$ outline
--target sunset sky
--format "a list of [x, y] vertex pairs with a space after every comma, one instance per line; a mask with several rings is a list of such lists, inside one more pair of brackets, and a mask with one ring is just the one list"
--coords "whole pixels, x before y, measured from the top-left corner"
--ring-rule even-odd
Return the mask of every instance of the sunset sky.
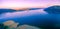
[[36, 7], [45, 7], [53, 5], [60, 5], [60, 0], [0, 0], [0, 8], [23, 8]]

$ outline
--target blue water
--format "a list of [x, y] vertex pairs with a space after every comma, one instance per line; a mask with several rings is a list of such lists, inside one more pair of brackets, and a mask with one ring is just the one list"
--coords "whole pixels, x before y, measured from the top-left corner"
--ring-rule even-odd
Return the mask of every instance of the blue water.
[[[51, 25], [57, 22], [53, 16], [53, 20], [52, 17], [51, 19], [49, 15], [45, 15], [35, 14], [37, 15], [33, 15], [21, 17], [16, 17], [10, 18], [0, 19], [0, 23], [3, 22], [10, 20], [12, 20], [16, 22], [20, 23], [20, 25], [26, 24], [34, 26], [40, 26], [45, 25], [46, 26], [51, 24]], [[48, 18], [48, 16], [49, 16], [49, 17]]]
[[[22, 16], [20, 15], [12, 17], [6, 18], [2, 18], [2, 20], [0, 16], [0, 23], [2, 23], [9, 20], [12, 20], [19, 23], [19, 25], [28, 24], [29, 25], [41, 27], [39, 26], [46, 26], [44, 27], [51, 25], [49, 26], [54, 26], [56, 24], [60, 24], [60, 15], [53, 15], [55, 14], [51, 15], [48, 14], [44, 15], [46, 14], [34, 13], [34, 15], [31, 11], [32, 14], [29, 13], [29, 15], [27, 14], [26, 16], [24, 13], [24, 17], [22, 14]], [[7, 16], [8, 16], [8, 15], [7, 14]], [[12, 16], [13, 16], [13, 15], [12, 14]], [[6, 17], [6, 16], [5, 15], [5, 17]]]

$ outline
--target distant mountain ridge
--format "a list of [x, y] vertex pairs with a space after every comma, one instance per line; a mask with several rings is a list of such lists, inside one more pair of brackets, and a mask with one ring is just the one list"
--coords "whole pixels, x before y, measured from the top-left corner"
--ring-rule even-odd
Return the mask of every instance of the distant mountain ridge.
[[33, 10], [42, 9], [44, 8], [29, 8], [29, 10]]
[[[23, 10], [22, 8], [22, 10], [18, 9], [20, 10], [8, 9], [0, 9], [0, 14], [10, 12], [21, 11], [25, 11], [26, 9]], [[43, 8], [28, 8], [28, 10], [36, 10], [41, 9]]]
[[8, 12], [13, 12], [17, 10], [12, 9], [0, 9], [0, 14]]

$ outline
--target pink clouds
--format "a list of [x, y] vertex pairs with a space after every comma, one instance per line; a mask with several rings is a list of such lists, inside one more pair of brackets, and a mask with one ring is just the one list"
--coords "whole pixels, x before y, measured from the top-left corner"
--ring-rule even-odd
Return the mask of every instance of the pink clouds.
[[60, 5], [60, 4], [59, 0], [52, 0], [54, 1], [50, 0], [1, 0], [1, 2], [0, 6], [3, 6], [8, 8], [17, 7], [21, 7], [19, 8], [24, 7], [46, 7], [52, 5]]

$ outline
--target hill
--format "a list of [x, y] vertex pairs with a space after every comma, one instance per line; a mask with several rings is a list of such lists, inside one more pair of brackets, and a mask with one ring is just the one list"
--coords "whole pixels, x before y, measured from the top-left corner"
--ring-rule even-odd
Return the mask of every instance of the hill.
[[0, 14], [8, 12], [13, 12], [17, 10], [9, 9], [0, 9]]

